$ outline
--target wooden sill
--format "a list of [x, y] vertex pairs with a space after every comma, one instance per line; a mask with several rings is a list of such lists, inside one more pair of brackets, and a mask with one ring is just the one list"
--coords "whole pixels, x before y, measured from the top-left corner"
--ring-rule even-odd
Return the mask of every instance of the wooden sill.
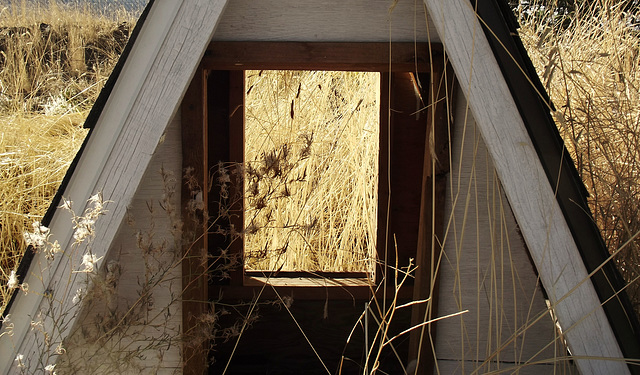
[[367, 277], [360, 278], [348, 277], [327, 278], [325, 277], [305, 277], [301, 276], [295, 277], [278, 276], [272, 277], [257, 276], [245, 275], [243, 286], [261, 286], [265, 284], [274, 286], [293, 287], [319, 287], [323, 288], [330, 287], [364, 287], [368, 288], [373, 286], [372, 281]]

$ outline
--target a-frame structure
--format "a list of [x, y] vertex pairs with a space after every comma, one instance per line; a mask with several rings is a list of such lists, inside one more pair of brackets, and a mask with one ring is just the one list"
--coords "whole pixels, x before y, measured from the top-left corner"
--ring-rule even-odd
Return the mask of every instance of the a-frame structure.
[[[438, 299], [430, 317], [470, 311], [438, 322], [437, 330], [422, 336], [419, 344], [410, 344], [403, 367], [419, 357], [418, 372], [529, 371], [537, 373], [561, 366], [565, 371], [589, 374], [638, 372], [623, 359], [640, 356], [638, 326], [626, 300], [622, 284], [588, 212], [585, 193], [550, 116], [550, 105], [517, 37], [508, 8], [497, 0], [428, 0], [416, 3], [359, 0], [349, 4], [327, 0], [313, 2], [226, 0], [149, 1], [126, 50], [85, 123], [91, 130], [43, 221], [65, 252], [51, 261], [42, 252], [28, 255], [17, 272], [30, 291], [14, 293], [2, 329], [12, 331], [0, 337], [0, 370], [4, 373], [35, 372], [56, 361], [62, 350], [54, 350], [83, 334], [82, 318], [98, 314], [90, 304], [74, 298], [76, 291], [86, 289], [87, 275], [78, 271], [86, 253], [74, 247], [74, 228], [68, 214], [59, 208], [63, 198], [74, 202], [77, 213], [97, 191], [109, 202], [107, 213], [97, 221], [91, 251], [103, 273], [110, 272], [110, 261], [125, 262], [133, 272], [118, 293], [134, 290], [142, 271], [136, 271], [136, 256], [123, 249], [135, 239], [126, 225], [128, 213], [142, 215], [149, 201], [161, 201], [165, 192], [157, 170], [161, 167], [181, 173], [190, 158], [201, 159], [208, 140], [192, 128], [206, 114], [207, 72], [216, 69], [295, 69], [295, 65], [325, 69], [342, 64], [371, 65], [368, 69], [392, 75], [395, 64], [425, 64], [430, 82], [428, 92], [434, 103], [449, 103], [430, 117], [439, 118], [447, 132], [429, 128], [449, 156], [450, 170], [429, 174], [426, 159], [420, 161], [418, 235], [416, 255], [420, 273], [430, 267], [438, 272], [418, 275], [411, 295], [416, 299]], [[188, 263], [171, 271], [184, 280], [184, 293], [189, 296], [166, 316], [166, 325], [188, 331], [194, 316], [208, 308], [207, 278], [191, 277]], [[139, 368], [170, 372], [201, 373], [207, 360], [185, 349], [180, 342], [163, 352], [162, 358], [141, 357]], [[287, 42], [294, 53], [265, 62], [264, 55], [254, 62], [244, 43], [266, 44]], [[158, 284], [154, 307], [173, 304], [176, 284]], [[341, 48], [366, 44], [369, 54], [362, 54], [357, 62], [343, 60]], [[406, 42], [415, 43], [414, 54], [405, 58], [393, 46]], [[496, 204], [480, 206], [476, 194], [484, 194]], [[439, 195], [443, 205], [425, 203], [425, 197]], [[562, 332], [561, 336], [544, 305], [545, 298]], [[486, 276], [489, 269], [503, 281], [490, 284]], [[566, 360], [562, 347], [566, 341], [574, 365]], [[89, 345], [74, 355], [85, 356], [97, 347]], [[438, 210], [443, 217], [429, 222], [425, 217]], [[475, 212], [473, 232], [466, 221], [470, 211]], [[436, 176], [448, 174], [439, 193]], [[64, 311], [64, 318], [55, 319], [45, 312]], [[187, 204], [186, 200], [175, 194], [176, 206]], [[388, 45], [386, 52], [374, 48], [376, 42]], [[498, 239], [509, 251], [496, 252]], [[486, 324], [496, 324], [486, 335], [481, 332]], [[33, 331], [50, 333], [46, 341]], [[476, 190], [475, 201], [465, 193]], [[418, 44], [428, 46], [422, 56]], [[474, 286], [466, 289], [465, 276]], [[424, 138], [422, 154], [428, 155]], [[478, 182], [481, 174], [490, 179]], [[285, 60], [298, 61], [291, 67]]]

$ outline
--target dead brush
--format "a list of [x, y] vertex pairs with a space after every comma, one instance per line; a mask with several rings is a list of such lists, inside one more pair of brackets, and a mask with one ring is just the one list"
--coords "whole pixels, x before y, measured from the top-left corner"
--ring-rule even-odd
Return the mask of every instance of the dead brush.
[[377, 196], [379, 125], [379, 93], [371, 88], [379, 86], [379, 75], [359, 72], [285, 71], [248, 71], [246, 75], [245, 212], [245, 241], [246, 267], [253, 270], [318, 271], [351, 271], [370, 272], [373, 266], [371, 260], [375, 251], [375, 235], [377, 228]]
[[637, 15], [625, 10], [633, 9], [631, 1], [600, 0], [578, 7], [566, 22], [552, 21], [555, 8], [547, 8], [544, 23], [535, 18], [520, 14], [521, 36], [549, 94], [557, 109], [554, 114], [565, 143], [590, 194], [589, 204], [611, 254], [624, 247], [615, 258], [619, 271], [628, 284], [627, 291], [636, 310], [640, 314], [640, 284], [636, 281], [640, 275], [640, 243], [637, 238], [640, 228], [638, 213], [640, 209], [640, 190], [637, 183], [640, 170], [640, 35], [636, 21]]

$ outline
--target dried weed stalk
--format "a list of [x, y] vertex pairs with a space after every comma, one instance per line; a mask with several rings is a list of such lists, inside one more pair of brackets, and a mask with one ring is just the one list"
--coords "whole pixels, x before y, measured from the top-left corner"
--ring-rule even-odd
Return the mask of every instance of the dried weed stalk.
[[640, 173], [640, 38], [638, 14], [633, 12], [635, 1], [600, 0], [581, 4], [571, 15], [558, 14], [555, 7], [539, 8], [536, 13], [521, 14], [521, 36], [545, 86], [557, 108], [554, 114], [560, 131], [590, 194], [589, 202], [597, 224], [611, 253], [621, 250], [615, 258], [619, 271], [629, 285], [626, 290], [636, 310], [640, 315], [640, 241], [638, 237], [640, 230], [640, 190], [638, 180]]

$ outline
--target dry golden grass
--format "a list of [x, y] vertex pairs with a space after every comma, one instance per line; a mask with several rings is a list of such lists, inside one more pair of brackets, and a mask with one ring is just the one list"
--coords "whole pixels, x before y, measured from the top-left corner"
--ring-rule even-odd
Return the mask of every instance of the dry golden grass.
[[[622, 11], [629, 1], [599, 0], [589, 7], [579, 8], [569, 23], [564, 16], [554, 22], [540, 22], [541, 18], [521, 16], [521, 36], [544, 84], [557, 109], [555, 116], [561, 133], [591, 196], [589, 201], [595, 218], [611, 253], [625, 246], [615, 259], [623, 278], [630, 284], [627, 290], [636, 310], [640, 314], [640, 286], [636, 281], [640, 274], [640, 243], [636, 237], [640, 231], [640, 187], [638, 183], [640, 172], [640, 32], [630, 15]], [[544, 17], [549, 20], [554, 8], [544, 11]]]
[[41, 220], [70, 163], [86, 135], [82, 124], [123, 47], [134, 19], [133, 15], [122, 13], [114, 20], [95, 15], [87, 9], [70, 9], [58, 7], [54, 0], [46, 6], [28, 6], [24, 0], [9, 7], [0, 7], [0, 248], [0, 307], [5, 304], [7, 279], [11, 271], [15, 269], [26, 247], [22, 233], [31, 228], [31, 222]]
[[247, 71], [246, 124], [246, 227], [256, 229], [247, 231], [245, 252], [248, 269], [298, 271], [372, 271], [376, 243], [379, 124], [379, 85], [380, 75], [375, 73], [315, 71]]
[[0, 125], [2, 132], [0, 140], [0, 219], [2, 223], [0, 235], [2, 239], [2, 256], [0, 265], [2, 282], [2, 298], [6, 296], [5, 285], [10, 272], [19, 263], [25, 248], [25, 243], [21, 233], [30, 228], [32, 222], [41, 220], [66, 171], [86, 132], [80, 127], [86, 113], [79, 112], [57, 117], [33, 115], [0, 115]]

